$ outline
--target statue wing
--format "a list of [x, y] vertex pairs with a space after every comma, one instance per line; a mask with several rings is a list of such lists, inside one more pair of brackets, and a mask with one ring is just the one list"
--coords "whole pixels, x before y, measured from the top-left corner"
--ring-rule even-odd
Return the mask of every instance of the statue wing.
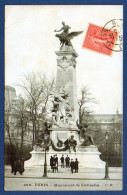
[[68, 34], [68, 38], [70, 39], [74, 39], [72, 38], [75, 37], [81, 34], [83, 31], [79, 31], [75, 32], [72, 32]]

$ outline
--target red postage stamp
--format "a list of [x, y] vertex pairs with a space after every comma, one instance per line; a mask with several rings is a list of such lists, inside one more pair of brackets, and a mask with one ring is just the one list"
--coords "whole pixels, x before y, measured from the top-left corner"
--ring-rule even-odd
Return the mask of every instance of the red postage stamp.
[[111, 55], [112, 53], [113, 47], [114, 49], [114, 44], [117, 38], [117, 32], [110, 29], [103, 28], [92, 24], [89, 24], [88, 30], [83, 44], [83, 47], [86, 48], [96, 51], [100, 53], [107, 54], [107, 55]]

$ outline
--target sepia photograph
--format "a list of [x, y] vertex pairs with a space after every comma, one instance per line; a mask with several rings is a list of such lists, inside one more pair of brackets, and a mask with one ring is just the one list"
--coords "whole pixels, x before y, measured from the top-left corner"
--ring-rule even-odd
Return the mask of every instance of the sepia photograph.
[[121, 191], [123, 184], [123, 112], [123, 5], [5, 5], [4, 39], [5, 55], [5, 59], [4, 70], [5, 74], [4, 91], [4, 191]]

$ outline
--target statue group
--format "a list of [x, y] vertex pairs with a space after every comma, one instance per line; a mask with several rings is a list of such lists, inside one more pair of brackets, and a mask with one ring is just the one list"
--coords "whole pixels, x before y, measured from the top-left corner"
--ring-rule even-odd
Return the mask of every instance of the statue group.
[[60, 94], [56, 94], [54, 95], [53, 108], [52, 112], [53, 124], [59, 126], [69, 124], [71, 124], [71, 122], [73, 119], [73, 111], [69, 104], [68, 99], [68, 94], [64, 93], [66, 92], [62, 90], [62, 91], [58, 93]]

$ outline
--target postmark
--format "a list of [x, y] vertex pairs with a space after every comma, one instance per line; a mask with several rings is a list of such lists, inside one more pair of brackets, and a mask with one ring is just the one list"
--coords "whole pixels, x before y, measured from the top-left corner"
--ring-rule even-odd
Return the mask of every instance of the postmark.
[[[114, 19], [112, 20], [111, 20], [105, 24], [102, 30], [102, 39], [107, 39], [107, 42], [106, 40], [105, 45], [109, 50], [116, 51], [116, 52], [123, 51], [123, 20], [121, 19]], [[117, 34], [117, 38], [116, 38], [112, 32], [115, 32]], [[114, 41], [115, 37], [116, 39], [114, 43]]]

